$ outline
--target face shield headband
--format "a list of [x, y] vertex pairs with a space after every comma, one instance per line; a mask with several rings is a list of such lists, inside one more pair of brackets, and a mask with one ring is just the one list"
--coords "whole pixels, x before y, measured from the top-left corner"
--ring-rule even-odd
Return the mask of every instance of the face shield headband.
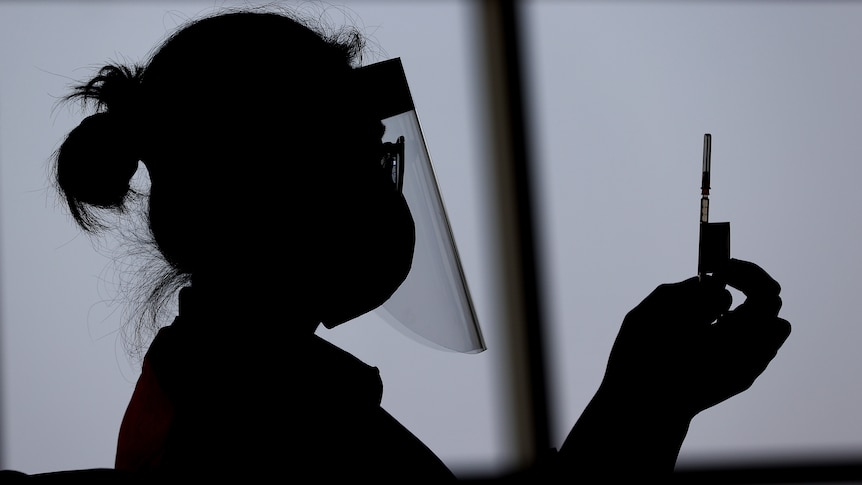
[[392, 173], [394, 183], [400, 188], [415, 221], [416, 239], [412, 267], [406, 279], [387, 301], [375, 310], [385, 321], [414, 340], [438, 349], [466, 353], [478, 353], [486, 349], [456, 246], [452, 231], [421, 129], [400, 58], [396, 58], [355, 69], [356, 79], [374, 116], [385, 125], [383, 166]]

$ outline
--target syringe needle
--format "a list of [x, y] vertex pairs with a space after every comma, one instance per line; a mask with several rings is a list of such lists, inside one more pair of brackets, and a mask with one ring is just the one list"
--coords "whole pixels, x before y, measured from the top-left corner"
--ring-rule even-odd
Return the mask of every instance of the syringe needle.
[[701, 202], [701, 212], [700, 219], [701, 223], [708, 223], [709, 203], [710, 177], [711, 151], [711, 134], [708, 133], [704, 135], [703, 161], [701, 191], [702, 195]]

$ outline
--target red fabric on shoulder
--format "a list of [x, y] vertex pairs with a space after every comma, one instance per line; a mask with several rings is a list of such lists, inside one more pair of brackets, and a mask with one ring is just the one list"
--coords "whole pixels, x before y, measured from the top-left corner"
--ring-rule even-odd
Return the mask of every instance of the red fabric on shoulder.
[[169, 430], [174, 417], [174, 408], [172, 402], [159, 384], [149, 358], [145, 357], [141, 373], [121, 424], [114, 467], [119, 470], [132, 471], [154, 471], [159, 469], [164, 452]]

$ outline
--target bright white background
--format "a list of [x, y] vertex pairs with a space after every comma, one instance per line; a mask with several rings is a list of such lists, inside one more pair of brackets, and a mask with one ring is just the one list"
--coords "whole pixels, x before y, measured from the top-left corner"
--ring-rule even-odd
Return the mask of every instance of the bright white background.
[[[857, 313], [860, 170], [856, 136], [862, 126], [862, 61], [856, 51], [862, 43], [862, 6], [851, 2], [560, 2], [526, 1], [527, 65], [530, 69], [531, 109], [545, 282], [556, 445], [560, 443], [600, 381], [607, 355], [624, 314], [660, 283], [680, 280], [695, 274], [702, 134], [713, 133], [712, 221], [731, 221], [732, 255], [760, 263], [783, 285], [784, 315], [794, 325], [793, 333], [772, 365], [750, 390], [696, 417], [683, 448], [680, 461], [756, 458], [773, 454], [850, 452], [862, 446], [860, 326]], [[123, 323], [123, 302], [115, 302], [121, 257], [78, 234], [48, 185], [49, 155], [83, 115], [56, 102], [72, 81], [81, 81], [108, 60], [139, 61], [180, 22], [227, 2], [0, 2], [0, 322], [2, 326], [2, 467], [30, 472], [112, 466], [117, 429], [137, 376], [137, 363], [126, 356], [117, 331]], [[472, 1], [351, 2], [328, 10], [336, 25], [348, 17], [373, 37], [376, 59], [402, 57], [489, 348], [479, 356], [444, 353], [415, 344], [371, 315], [322, 334], [380, 369], [385, 383], [384, 405], [460, 472], [506, 464], [513, 451], [506, 428], [502, 335], [497, 316], [493, 235], [484, 174], [487, 165]], [[303, 2], [309, 13], [322, 10]]]

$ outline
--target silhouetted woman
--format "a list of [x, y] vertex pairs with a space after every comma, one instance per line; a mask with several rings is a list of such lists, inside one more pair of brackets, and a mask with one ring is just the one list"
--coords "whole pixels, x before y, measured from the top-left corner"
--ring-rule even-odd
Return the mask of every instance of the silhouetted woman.
[[[354, 77], [364, 39], [350, 29], [329, 34], [279, 13], [230, 12], [193, 21], [168, 38], [144, 65], [109, 65], [70, 95], [96, 108], [67, 138], [58, 152], [55, 178], [76, 222], [88, 233], [104, 229], [145, 200], [145, 227], [169, 269], [152, 283], [150, 303], [155, 312], [179, 290], [179, 316], [158, 331], [145, 356], [141, 374], [120, 429], [115, 471], [101, 471], [114, 479], [140, 477], [248, 478], [443, 481], [456, 478], [439, 458], [381, 407], [382, 384], [377, 370], [315, 335], [318, 325], [333, 327], [378, 307], [400, 286], [411, 267], [415, 225], [404, 199], [380, 164], [384, 126], [370, 114]], [[558, 451], [525, 474], [534, 478], [617, 479], [631, 472], [644, 479], [670, 474], [691, 419], [700, 411], [747, 388], [764, 369], [789, 333], [789, 324], [777, 316], [781, 304], [778, 284], [753, 263], [733, 260], [716, 277], [661, 286], [626, 316], [600, 390]], [[725, 283], [742, 289], [750, 298], [733, 312]], [[130, 189], [130, 180], [139, 170], [150, 179], [146, 191]]]

